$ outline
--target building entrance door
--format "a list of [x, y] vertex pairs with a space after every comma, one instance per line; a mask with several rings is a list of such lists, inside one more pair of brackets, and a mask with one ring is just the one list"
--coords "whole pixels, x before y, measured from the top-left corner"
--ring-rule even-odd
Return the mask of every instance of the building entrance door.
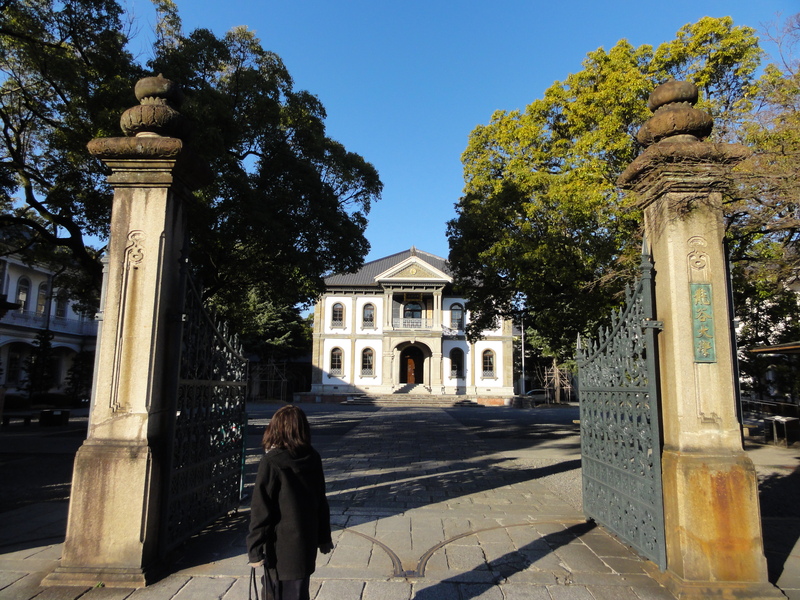
[[402, 351], [400, 365], [401, 365], [400, 382], [406, 384], [413, 384], [424, 383], [424, 374], [423, 370], [424, 358], [423, 352], [418, 348], [412, 346], [407, 348]]

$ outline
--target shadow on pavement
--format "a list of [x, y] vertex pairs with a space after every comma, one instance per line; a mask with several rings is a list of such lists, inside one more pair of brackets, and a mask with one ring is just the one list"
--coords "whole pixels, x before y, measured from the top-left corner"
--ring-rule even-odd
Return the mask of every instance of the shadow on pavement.
[[800, 496], [800, 470], [795, 469], [788, 476], [777, 473], [764, 478], [759, 483], [759, 495], [762, 518], [764, 545], [770, 582], [776, 584], [784, 571], [784, 567], [800, 537], [800, 506], [797, 501]]
[[[424, 588], [414, 595], [413, 600], [441, 600], [447, 598], [460, 598], [464, 600], [480, 597], [500, 583], [516, 574], [527, 570], [539, 560], [572, 542], [596, 528], [594, 521], [569, 526], [562, 531], [547, 534], [515, 551], [506, 554], [473, 570]], [[485, 576], [487, 571], [493, 575], [490, 579]]]

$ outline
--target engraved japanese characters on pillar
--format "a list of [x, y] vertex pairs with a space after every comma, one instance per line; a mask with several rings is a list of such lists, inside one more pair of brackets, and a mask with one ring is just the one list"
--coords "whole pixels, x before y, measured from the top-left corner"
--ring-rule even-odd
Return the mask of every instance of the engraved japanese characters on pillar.
[[716, 362], [716, 351], [714, 335], [714, 328], [712, 287], [710, 283], [690, 283], [691, 292], [694, 359], [695, 363], [711, 363]]
[[714, 317], [713, 292], [709, 270], [709, 257], [704, 249], [709, 243], [701, 236], [693, 236], [688, 241], [688, 245], [691, 249], [688, 255], [692, 325], [692, 341], [695, 363], [713, 363], [717, 361], [716, 352]]

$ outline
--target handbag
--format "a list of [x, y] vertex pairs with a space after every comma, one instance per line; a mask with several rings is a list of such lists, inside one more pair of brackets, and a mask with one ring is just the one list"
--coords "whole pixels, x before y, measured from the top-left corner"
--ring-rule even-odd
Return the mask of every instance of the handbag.
[[264, 566], [264, 576], [261, 580], [264, 586], [260, 599], [258, 593], [258, 576], [255, 574], [259, 567], [252, 567], [250, 570], [250, 586], [247, 591], [247, 600], [274, 600], [275, 584], [272, 580], [267, 569], [266, 563]]
[[256, 574], [257, 569], [253, 567], [250, 570], [251, 574], [249, 587], [248, 592], [248, 600], [259, 600], [258, 585]]
[[259, 585], [257, 574], [257, 568], [251, 568], [250, 583], [248, 593], [248, 600], [274, 600], [275, 597], [276, 587], [265, 564], [263, 566], [264, 572], [262, 582], [263, 580], [264, 588], [260, 599], [258, 591]]

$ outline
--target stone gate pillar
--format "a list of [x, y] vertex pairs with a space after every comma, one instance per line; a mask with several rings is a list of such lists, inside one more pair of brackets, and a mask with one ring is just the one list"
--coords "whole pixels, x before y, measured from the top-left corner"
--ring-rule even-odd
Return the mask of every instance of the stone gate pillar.
[[728, 179], [724, 170], [748, 156], [744, 146], [703, 142], [714, 126], [710, 116], [692, 107], [697, 100], [697, 88], [690, 83], [671, 81], [656, 88], [647, 104], [655, 113], [636, 136], [647, 148], [620, 177], [620, 185], [636, 192], [644, 212], [646, 238], [651, 245], [656, 275], [656, 312], [664, 327], [658, 338], [664, 446], [662, 460], [667, 560], [666, 584], [678, 598], [779, 598], [783, 595], [768, 582], [763, 548], [755, 467], [742, 448], [740, 427], [736, 415], [725, 254], [723, 248], [722, 194]]
[[179, 270], [186, 235], [184, 205], [189, 199], [191, 190], [208, 181], [208, 172], [182, 142], [182, 118], [172, 106], [180, 99], [179, 87], [160, 76], [139, 80], [134, 91], [141, 104], [123, 113], [121, 126], [128, 137], [94, 139], [88, 145], [90, 152], [104, 161], [113, 173], [107, 178], [114, 190], [107, 268], [104, 274], [104, 291], [88, 437], [76, 455], [65, 545], [60, 565], [42, 584], [124, 587], [142, 587], [159, 554], [166, 457], [166, 435], [175, 413], [170, 391], [176, 380], [180, 343], [175, 337], [182, 307]]

